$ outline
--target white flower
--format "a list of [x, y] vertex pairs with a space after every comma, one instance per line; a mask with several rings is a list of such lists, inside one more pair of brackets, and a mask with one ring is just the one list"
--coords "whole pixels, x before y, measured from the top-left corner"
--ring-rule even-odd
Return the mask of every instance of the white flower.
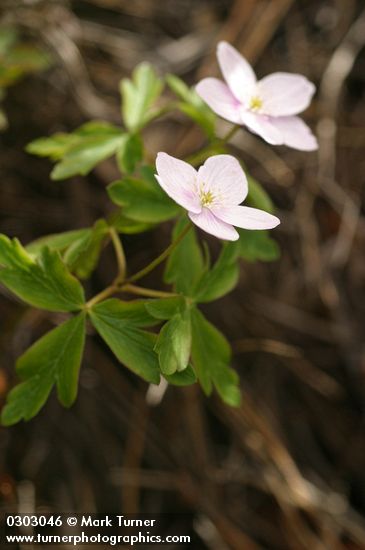
[[206, 78], [197, 84], [196, 91], [205, 102], [220, 116], [232, 122], [247, 126], [250, 130], [259, 135], [267, 142], [274, 145], [286, 145], [300, 150], [311, 151], [318, 148], [317, 140], [309, 128], [297, 115], [307, 108], [315, 91], [315, 86], [302, 75], [282, 72], [274, 73], [265, 77], [258, 81], [251, 66], [238, 51], [226, 42], [219, 42], [217, 50], [218, 61], [226, 83], [215, 78]]
[[156, 163], [157, 173], [156, 178], [163, 189], [174, 201], [187, 210], [191, 221], [205, 231], [221, 239], [234, 241], [238, 239], [239, 235], [234, 226], [246, 229], [272, 229], [280, 223], [278, 218], [268, 213], [258, 209], [239, 205], [247, 197], [248, 189], [247, 179], [238, 161], [230, 155], [218, 155], [208, 158], [198, 171], [189, 164], [160, 151], [157, 156]]

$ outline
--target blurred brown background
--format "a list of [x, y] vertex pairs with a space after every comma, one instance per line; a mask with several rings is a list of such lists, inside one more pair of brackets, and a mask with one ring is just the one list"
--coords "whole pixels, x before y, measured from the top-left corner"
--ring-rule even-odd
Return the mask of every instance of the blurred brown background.
[[[146, 385], [124, 370], [95, 335], [88, 339], [77, 404], [67, 411], [53, 397], [35, 420], [1, 431], [1, 512], [41, 509], [50, 511], [192, 513], [192, 519], [171, 518], [171, 525], [194, 537], [191, 549], [343, 550], [365, 548], [365, 524], [362, 518], [365, 506], [364, 374], [364, 313], [365, 237], [362, 204], [365, 167], [365, 5], [363, 0], [149, 0], [109, 0], [39, 1], [1, 0], [2, 23], [17, 25], [25, 39], [50, 51], [54, 62], [47, 71], [25, 78], [9, 90], [4, 103], [10, 126], [0, 137], [0, 231], [28, 242], [41, 235], [87, 226], [111, 209], [104, 187], [119, 175], [113, 161], [105, 161], [89, 176], [55, 183], [49, 180], [50, 162], [27, 155], [23, 147], [32, 139], [59, 131], [69, 131], [93, 117], [119, 122], [118, 82], [141, 60], [153, 62], [161, 74], [173, 71], [192, 85], [202, 76], [219, 74], [215, 57], [216, 42], [224, 38], [252, 61], [259, 76], [275, 71], [301, 72], [318, 85], [318, 92], [305, 118], [319, 137], [319, 154], [272, 147], [243, 131], [235, 135], [233, 149], [273, 198], [282, 222], [275, 234], [282, 248], [282, 259], [271, 264], [243, 264], [239, 287], [226, 298], [205, 308], [207, 314], [228, 337], [234, 348], [234, 365], [242, 380], [243, 404], [238, 410], [225, 407], [215, 396], [207, 400], [198, 388], [170, 388], [155, 407], [146, 402]], [[29, 344], [61, 319], [26, 308], [1, 290], [0, 344], [1, 348], [0, 390], [2, 397], [15, 382], [14, 360]], [[144, 133], [150, 150], [165, 150], [181, 158], [204, 144], [204, 135], [182, 116], [175, 113], [156, 123]], [[149, 234], [126, 237], [126, 250], [132, 269], [142, 266], [168, 243], [170, 224]], [[90, 296], [108, 284], [115, 271], [113, 255], [108, 247], [86, 290]], [[158, 284], [158, 273], [149, 276], [151, 285]]]

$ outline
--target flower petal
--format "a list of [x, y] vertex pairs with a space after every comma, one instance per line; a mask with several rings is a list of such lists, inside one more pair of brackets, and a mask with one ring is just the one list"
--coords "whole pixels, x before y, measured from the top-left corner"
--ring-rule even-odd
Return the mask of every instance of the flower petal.
[[272, 116], [286, 116], [298, 114], [307, 108], [310, 103], [315, 90], [315, 86], [308, 79], [301, 75], [282, 72], [278, 72], [267, 76], [258, 82], [258, 93], [263, 102], [263, 107], [265, 114]]
[[206, 192], [210, 191], [214, 197], [213, 201], [215, 204], [228, 205], [235, 205], [239, 204], [246, 198], [248, 191], [248, 185], [246, 176], [239, 162], [232, 155], [216, 155], [209, 158], [205, 161], [204, 165], [199, 168], [198, 173], [198, 186]]
[[264, 211], [258, 209], [245, 206], [233, 206], [231, 207], [218, 208], [213, 207], [212, 210], [216, 217], [226, 223], [245, 229], [271, 229], [277, 226], [281, 221], [275, 216]]
[[201, 206], [197, 189], [197, 172], [192, 166], [181, 160], [175, 158], [163, 152], [159, 152], [157, 156], [156, 163], [157, 172], [156, 179], [167, 194], [177, 203], [189, 211], [197, 213], [201, 211]]
[[202, 229], [208, 233], [213, 235], [221, 239], [233, 241], [238, 240], [239, 236], [238, 232], [234, 228], [233, 226], [228, 224], [223, 221], [219, 220], [208, 208], [203, 207], [201, 213], [197, 214], [189, 212], [189, 216], [192, 222]]
[[213, 111], [223, 118], [232, 122], [237, 123], [241, 123], [240, 111], [239, 113], [240, 104], [224, 82], [215, 78], [205, 78], [196, 85], [195, 89], [198, 94], [209, 106]]
[[282, 145], [284, 141], [282, 134], [280, 130], [274, 126], [273, 121], [278, 119], [272, 118], [265, 115], [256, 114], [248, 112], [249, 111], [242, 110], [241, 114], [242, 122], [253, 132], [261, 137], [267, 142], [272, 145]]
[[246, 102], [249, 97], [251, 96], [256, 84], [256, 76], [251, 66], [246, 60], [236, 49], [226, 42], [223, 41], [218, 44], [217, 51], [217, 57], [223, 75], [230, 89], [236, 98], [241, 102]]
[[298, 117], [293, 116], [291, 117], [278, 117], [272, 119], [272, 124], [279, 130], [283, 137], [284, 143], [286, 145], [302, 151], [313, 151], [318, 149], [318, 143], [316, 138], [304, 121]]

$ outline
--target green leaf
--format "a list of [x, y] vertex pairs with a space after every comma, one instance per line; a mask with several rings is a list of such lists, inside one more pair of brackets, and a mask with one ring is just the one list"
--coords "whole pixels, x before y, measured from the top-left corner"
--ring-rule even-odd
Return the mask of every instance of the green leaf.
[[272, 239], [267, 231], [261, 230], [247, 230], [239, 229], [240, 238], [238, 242], [239, 246], [239, 254], [245, 260], [253, 262], [258, 260], [263, 261], [272, 261], [277, 260], [280, 256], [280, 249], [276, 241]]
[[145, 223], [136, 221], [129, 218], [121, 211], [112, 213], [108, 220], [109, 225], [115, 228], [119, 233], [128, 234], [135, 234], [147, 231], [155, 227], [155, 224], [151, 223]]
[[51, 179], [56, 180], [60, 180], [68, 178], [75, 175], [86, 175], [100, 162], [113, 155], [117, 150], [121, 141], [121, 136], [102, 136], [98, 137], [85, 137], [80, 142], [73, 144], [70, 150], [66, 153], [61, 162], [58, 163], [51, 172]]
[[204, 317], [200, 311], [195, 308], [191, 310], [192, 328], [192, 359], [195, 370], [200, 383], [204, 391], [208, 395], [211, 393], [214, 386], [224, 402], [232, 406], [238, 406], [240, 402], [239, 379], [237, 373], [228, 366], [231, 356], [230, 346], [224, 336]]
[[97, 265], [104, 240], [109, 231], [109, 227], [103, 218], [94, 223], [94, 225], [92, 229], [73, 242], [68, 248], [64, 256], [64, 260], [72, 272], [76, 274], [79, 278], [84, 279], [88, 278]]
[[[204, 262], [201, 250], [199, 246], [194, 227], [192, 228], [173, 251], [169, 257], [164, 274], [164, 279], [166, 283], [173, 284], [177, 292], [180, 292], [186, 296], [193, 296], [194, 292], [195, 286], [205, 271]], [[175, 240], [185, 228], [189, 221], [184, 217], [179, 220], [175, 226], [173, 233], [173, 240]]]
[[99, 120], [92, 120], [82, 125], [73, 132], [73, 135], [77, 136], [81, 138], [85, 138], [92, 137], [90, 138], [99, 137], [111, 137], [115, 136], [116, 137], [124, 135], [121, 128], [110, 123], [105, 121]]
[[127, 217], [139, 222], [146, 223], [157, 223], [168, 220], [176, 216], [179, 212], [179, 208], [160, 187], [155, 179], [152, 181], [149, 179], [137, 179], [129, 177], [115, 182], [108, 186], [108, 193], [112, 201], [116, 204], [124, 207], [123, 212]]
[[110, 299], [101, 303], [104, 307], [94, 306], [93, 311], [97, 310], [98, 311], [107, 312], [106, 314], [110, 317], [121, 319], [125, 323], [134, 327], [149, 327], [158, 324], [158, 320], [145, 308], [148, 301], [142, 300], [135, 300], [125, 301], [114, 299]]
[[168, 85], [170, 89], [174, 92], [177, 97], [186, 102], [191, 102], [192, 90], [186, 85], [184, 81], [175, 75], [171, 74], [167, 74], [165, 78]]
[[17, 360], [17, 371], [23, 381], [10, 392], [7, 398], [7, 403], [2, 412], [2, 424], [7, 425], [14, 424], [22, 419], [27, 420], [35, 416], [42, 407], [47, 399], [54, 384], [56, 384], [59, 399], [63, 405], [69, 407], [75, 400], [77, 395], [78, 379], [85, 338], [85, 315], [81, 314], [67, 321], [44, 336], [34, 344]]
[[181, 296], [177, 296], [175, 297], [167, 298], [151, 300], [145, 302], [145, 306], [149, 314], [153, 317], [160, 320], [166, 320], [170, 319], [177, 313], [181, 313], [184, 309], [186, 304], [184, 298]]
[[74, 144], [79, 143], [79, 139], [77, 135], [73, 134], [57, 133], [52, 136], [39, 138], [29, 143], [25, 148], [26, 152], [42, 157], [49, 157], [51, 160], [56, 161], [62, 159]]
[[[140, 323], [135, 321], [127, 311], [125, 303], [115, 299], [111, 299], [94, 306], [89, 313], [92, 323], [100, 335], [113, 352], [120, 362], [147, 381], [153, 383], [158, 384], [160, 380], [158, 358], [154, 351], [154, 347], [156, 340], [156, 336], [139, 328]], [[144, 308], [144, 316], [148, 315]]]
[[20, 269], [24, 269], [33, 266], [33, 259], [30, 257], [17, 239], [10, 240], [7, 236], [0, 234], [0, 265], [7, 268]]
[[71, 275], [62, 261], [58, 253], [47, 248], [43, 248], [38, 257], [34, 260], [15, 239], [11, 242], [6, 236], [0, 235], [0, 264], [6, 267], [0, 270], [0, 281], [16, 295], [31, 305], [52, 311], [74, 311], [82, 308], [84, 303], [84, 296], [83, 289], [78, 280]]
[[266, 211], [270, 213], [274, 213], [275, 209], [274, 205], [270, 197], [261, 185], [260, 183], [259, 183], [246, 172], [248, 183], [248, 191], [247, 202], [252, 206], [259, 209]]
[[161, 93], [163, 86], [163, 82], [157, 77], [155, 72], [151, 65], [144, 62], [137, 66], [132, 75], [132, 80], [127, 79], [123, 79], [120, 84], [120, 88], [122, 99], [122, 116], [125, 124], [129, 131], [133, 132], [137, 131], [147, 124], [154, 114], [151, 109], [154, 103]]
[[140, 136], [136, 134], [131, 135], [125, 134], [117, 150], [116, 155], [118, 166], [121, 172], [124, 172], [128, 174], [132, 174], [135, 171], [137, 164], [141, 162], [143, 158], [143, 143]]
[[26, 148], [27, 152], [44, 157], [48, 157], [54, 161], [60, 161], [54, 168], [51, 174], [52, 179], [59, 180], [67, 178], [78, 174], [85, 175], [101, 161], [113, 155], [118, 149], [125, 137], [120, 128], [106, 122], [100, 121], [90, 121], [69, 134], [59, 133], [47, 138], [40, 138], [29, 143]]
[[196, 92], [194, 88], [189, 88], [181, 79], [174, 75], [170, 74], [166, 76], [167, 84], [171, 89], [182, 101], [177, 105], [180, 110], [200, 126], [209, 138], [213, 139], [215, 136], [215, 128], [216, 116], [214, 113], [200, 97]]
[[2, 410], [1, 417], [1, 423], [5, 426], [9, 426], [15, 424], [24, 418], [24, 420], [29, 420], [36, 415], [46, 402], [53, 386], [52, 378], [45, 373], [40, 377], [33, 377], [27, 381], [19, 384], [9, 392], [7, 399], [7, 403]]
[[182, 371], [174, 373], [170, 375], [164, 375], [164, 377], [170, 384], [178, 386], [185, 386], [195, 384], [197, 380], [195, 373], [192, 367], [190, 365]]
[[224, 244], [219, 257], [213, 267], [203, 275], [194, 293], [194, 297], [197, 302], [207, 302], [215, 300], [227, 294], [236, 286], [239, 275], [239, 266], [237, 260], [239, 253], [239, 245], [236, 242]]
[[25, 248], [28, 253], [32, 255], [37, 256], [44, 247], [48, 247], [52, 250], [62, 252], [75, 242], [91, 234], [92, 230], [91, 228], [83, 228], [85, 229], [73, 230], [57, 234], [53, 234], [42, 237], [28, 244]]
[[184, 312], [175, 314], [162, 328], [156, 342], [155, 349], [158, 354], [162, 374], [170, 375], [177, 371], [182, 371], [187, 368], [189, 360], [191, 348], [191, 327], [190, 312], [187, 308]]

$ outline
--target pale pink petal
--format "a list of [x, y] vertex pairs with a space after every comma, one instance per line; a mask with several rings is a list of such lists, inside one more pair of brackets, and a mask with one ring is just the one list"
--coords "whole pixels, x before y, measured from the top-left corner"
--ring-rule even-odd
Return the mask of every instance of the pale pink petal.
[[221, 239], [233, 241], [238, 240], [239, 236], [238, 232], [234, 228], [233, 226], [226, 223], [217, 218], [208, 208], [203, 207], [201, 213], [197, 214], [189, 212], [189, 216], [192, 222], [202, 229], [208, 233], [213, 235]]
[[201, 211], [201, 206], [197, 189], [197, 172], [192, 166], [181, 160], [175, 158], [165, 153], [161, 152], [157, 154], [156, 164], [157, 172], [156, 179], [167, 194], [177, 203], [189, 211], [197, 213]]
[[249, 111], [242, 110], [241, 115], [243, 125], [244, 124], [252, 131], [261, 137], [267, 142], [272, 145], [282, 145], [284, 141], [283, 137], [280, 131], [274, 126], [273, 121], [276, 119], [264, 115], [256, 114], [248, 112]]
[[315, 86], [303, 75], [279, 72], [267, 76], [258, 82], [258, 96], [263, 100], [263, 111], [270, 116], [286, 116], [298, 114], [308, 107], [315, 91]]
[[278, 117], [272, 119], [272, 123], [282, 135], [285, 146], [286, 145], [302, 151], [313, 151], [318, 149], [318, 143], [316, 138], [303, 120], [295, 116], [290, 117]]
[[218, 44], [217, 51], [217, 57], [223, 75], [230, 89], [236, 98], [241, 102], [245, 102], [251, 96], [256, 84], [256, 76], [251, 66], [245, 59], [236, 49], [226, 42], [223, 41]]
[[233, 206], [231, 207], [218, 208], [220, 207], [212, 207], [212, 211], [215, 215], [218, 218], [224, 222], [245, 229], [271, 229], [277, 226], [281, 221], [275, 216], [264, 211], [258, 209], [245, 206]]
[[226, 84], [222, 81], [215, 78], [205, 78], [196, 85], [195, 89], [198, 94], [209, 106], [213, 111], [223, 118], [232, 122], [237, 123], [241, 123], [240, 110], [240, 105]]
[[201, 192], [211, 192], [214, 204], [231, 205], [235, 205], [239, 204], [246, 198], [248, 191], [248, 185], [246, 176], [239, 162], [232, 155], [217, 155], [209, 158], [205, 161], [204, 165], [199, 168], [198, 173], [198, 185]]

